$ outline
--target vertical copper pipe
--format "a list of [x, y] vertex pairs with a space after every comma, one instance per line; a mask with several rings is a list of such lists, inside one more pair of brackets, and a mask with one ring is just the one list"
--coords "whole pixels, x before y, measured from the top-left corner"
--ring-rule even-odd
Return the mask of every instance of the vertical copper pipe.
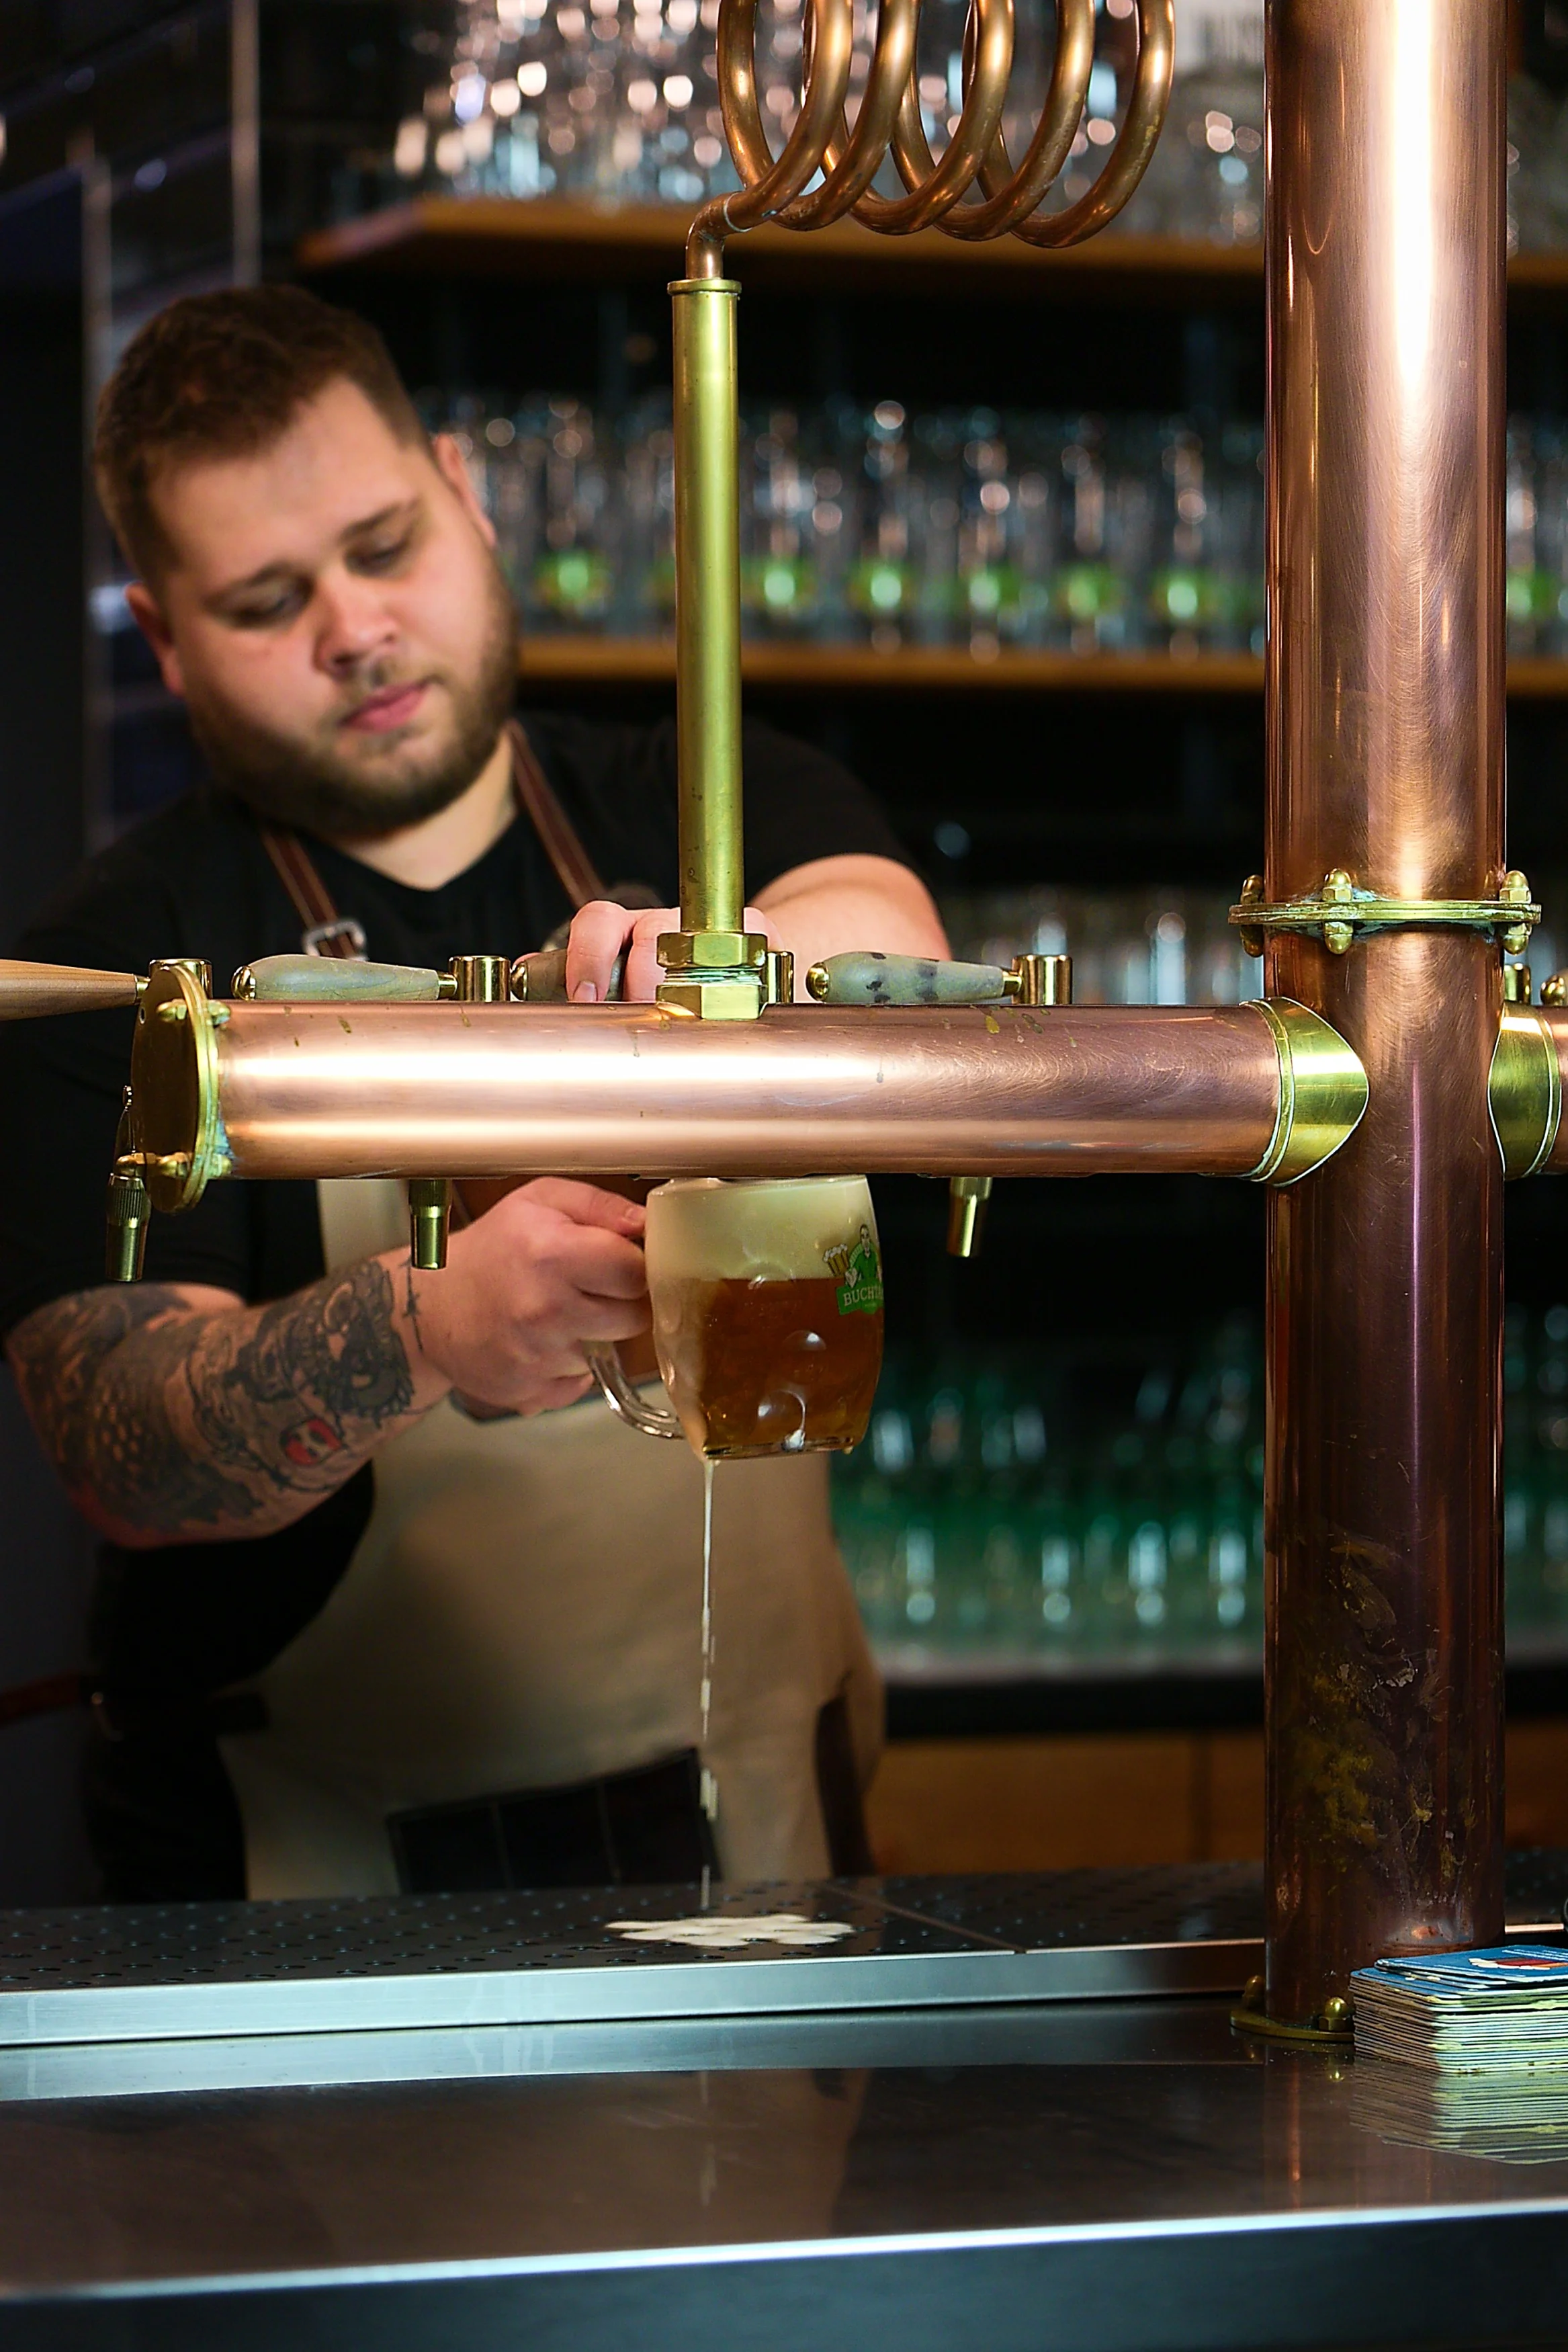
[[[1279, 2023], [1307, 2022], [1378, 1952], [1488, 1941], [1501, 1932], [1500, 1569], [1497, 1527], [1501, 1169], [1488, 1119], [1487, 1078], [1500, 1006], [1499, 953], [1476, 934], [1414, 929], [1374, 935], [1336, 958], [1312, 940], [1277, 939], [1266, 961], [1268, 985], [1323, 1013], [1361, 1055], [1372, 1091], [1362, 1128], [1328, 1167], [1270, 1202], [1268, 1723], [1268, 2011]], [[1502, 863], [1503, 0], [1270, 0], [1269, 898], [1304, 892], [1335, 866], [1388, 895], [1468, 896], [1494, 889]]]

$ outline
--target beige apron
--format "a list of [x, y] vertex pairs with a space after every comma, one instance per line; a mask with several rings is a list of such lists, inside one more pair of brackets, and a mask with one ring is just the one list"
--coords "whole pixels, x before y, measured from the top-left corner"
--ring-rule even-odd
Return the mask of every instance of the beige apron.
[[[222, 1748], [243, 1812], [251, 1897], [393, 1893], [398, 1886], [385, 1817], [411, 1807], [559, 1785], [655, 1762], [697, 1746], [702, 1473], [689, 1448], [627, 1430], [595, 1396], [560, 1412], [478, 1424], [444, 1402], [376, 1454], [373, 1514], [347, 1571], [323, 1610], [255, 1684], [267, 1703], [267, 1728], [224, 1738]], [[729, 1880], [821, 1875], [830, 1867], [815, 1777], [818, 1711], [843, 1691], [863, 1781], [880, 1741], [880, 1689], [831, 1529], [824, 1456], [721, 1465], [715, 1484], [713, 1717], [703, 1757], [717, 1779], [719, 1867]], [[319, 1185], [325, 1260], [329, 1270], [403, 1243], [407, 1231], [404, 1189], [389, 1180], [334, 1180]]]

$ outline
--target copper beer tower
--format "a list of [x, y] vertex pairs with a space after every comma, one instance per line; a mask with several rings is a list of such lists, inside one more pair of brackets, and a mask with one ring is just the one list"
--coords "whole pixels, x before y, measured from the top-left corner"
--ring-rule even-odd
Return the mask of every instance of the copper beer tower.
[[[850, 214], [878, 234], [1012, 235], [1046, 248], [1094, 233], [1134, 189], [1162, 121], [1172, 63], [1171, 0], [1138, 0], [1139, 64], [1120, 133], [1091, 193], [1062, 212], [1040, 210], [1082, 120], [1093, 44], [1094, 0], [1058, 0], [1056, 64], [1039, 128], [1015, 162], [1000, 131], [1012, 51], [1012, 0], [971, 0], [962, 114], [940, 160], [926, 146], [914, 82], [918, 0], [880, 0], [873, 58], [851, 119], [851, 0], [811, 0], [799, 117], [775, 159], [756, 103], [753, 0], [722, 0], [720, 89], [742, 191], [703, 208], [674, 288], [683, 928], [660, 943], [667, 975], [657, 1006], [571, 1006], [476, 998], [455, 978], [352, 965], [247, 971], [225, 1003], [189, 962], [135, 978], [0, 967], [0, 1014], [140, 999], [129, 1107], [112, 1185], [115, 1270], [133, 1273], [147, 1205], [177, 1210], [214, 1177], [402, 1174], [438, 1202], [440, 1178], [536, 1172], [930, 1172], [977, 1189], [1001, 1174], [1195, 1171], [1269, 1184], [1267, 1979], [1248, 1990], [1247, 2021], [1287, 2035], [1343, 2036], [1351, 1971], [1381, 1953], [1495, 1940], [1502, 1932], [1500, 1447], [1502, 1181], [1568, 1165], [1561, 1113], [1568, 1013], [1533, 1006], [1502, 970], [1540, 912], [1504, 860], [1502, 539], [1505, 0], [1269, 0], [1269, 572], [1267, 865], [1235, 912], [1264, 955], [1265, 1000], [1231, 1008], [1073, 1008], [1061, 973], [911, 971], [873, 1010], [847, 959], [810, 975], [816, 1003], [791, 1003], [785, 965], [742, 929], [735, 281], [722, 275], [724, 241], [767, 218], [803, 231]], [[439, 1262], [428, 1213], [414, 1248]]]

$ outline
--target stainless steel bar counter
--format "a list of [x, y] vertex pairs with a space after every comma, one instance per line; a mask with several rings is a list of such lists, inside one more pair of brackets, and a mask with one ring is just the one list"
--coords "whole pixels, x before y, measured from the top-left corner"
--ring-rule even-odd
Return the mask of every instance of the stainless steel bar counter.
[[[1240, 2038], [1229, 2026], [1230, 1997], [1256, 1958], [1262, 1888], [1246, 1865], [1197, 1870], [717, 1890], [705, 1920], [691, 1889], [9, 1915], [0, 1918], [0, 2347], [345, 2347], [777, 2352], [895, 2342], [899, 2352], [1131, 2352], [1131, 2347], [1507, 2344], [1568, 2339], [1568, 2086], [1510, 2094]], [[1514, 1858], [1511, 1931], [1558, 1934], [1568, 1855]]]

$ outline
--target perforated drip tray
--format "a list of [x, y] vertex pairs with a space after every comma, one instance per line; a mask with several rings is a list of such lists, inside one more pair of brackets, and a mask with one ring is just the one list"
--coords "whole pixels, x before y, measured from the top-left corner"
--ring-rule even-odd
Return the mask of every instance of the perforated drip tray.
[[[0, 1912], [0, 2047], [237, 2036], [758, 2016], [1238, 1991], [1261, 1959], [1262, 1889], [1257, 1864], [967, 1877], [911, 1878], [716, 1887], [705, 1912], [695, 1886]], [[1568, 1855], [1511, 1857], [1510, 1916], [1513, 1933], [1560, 1927]]]

